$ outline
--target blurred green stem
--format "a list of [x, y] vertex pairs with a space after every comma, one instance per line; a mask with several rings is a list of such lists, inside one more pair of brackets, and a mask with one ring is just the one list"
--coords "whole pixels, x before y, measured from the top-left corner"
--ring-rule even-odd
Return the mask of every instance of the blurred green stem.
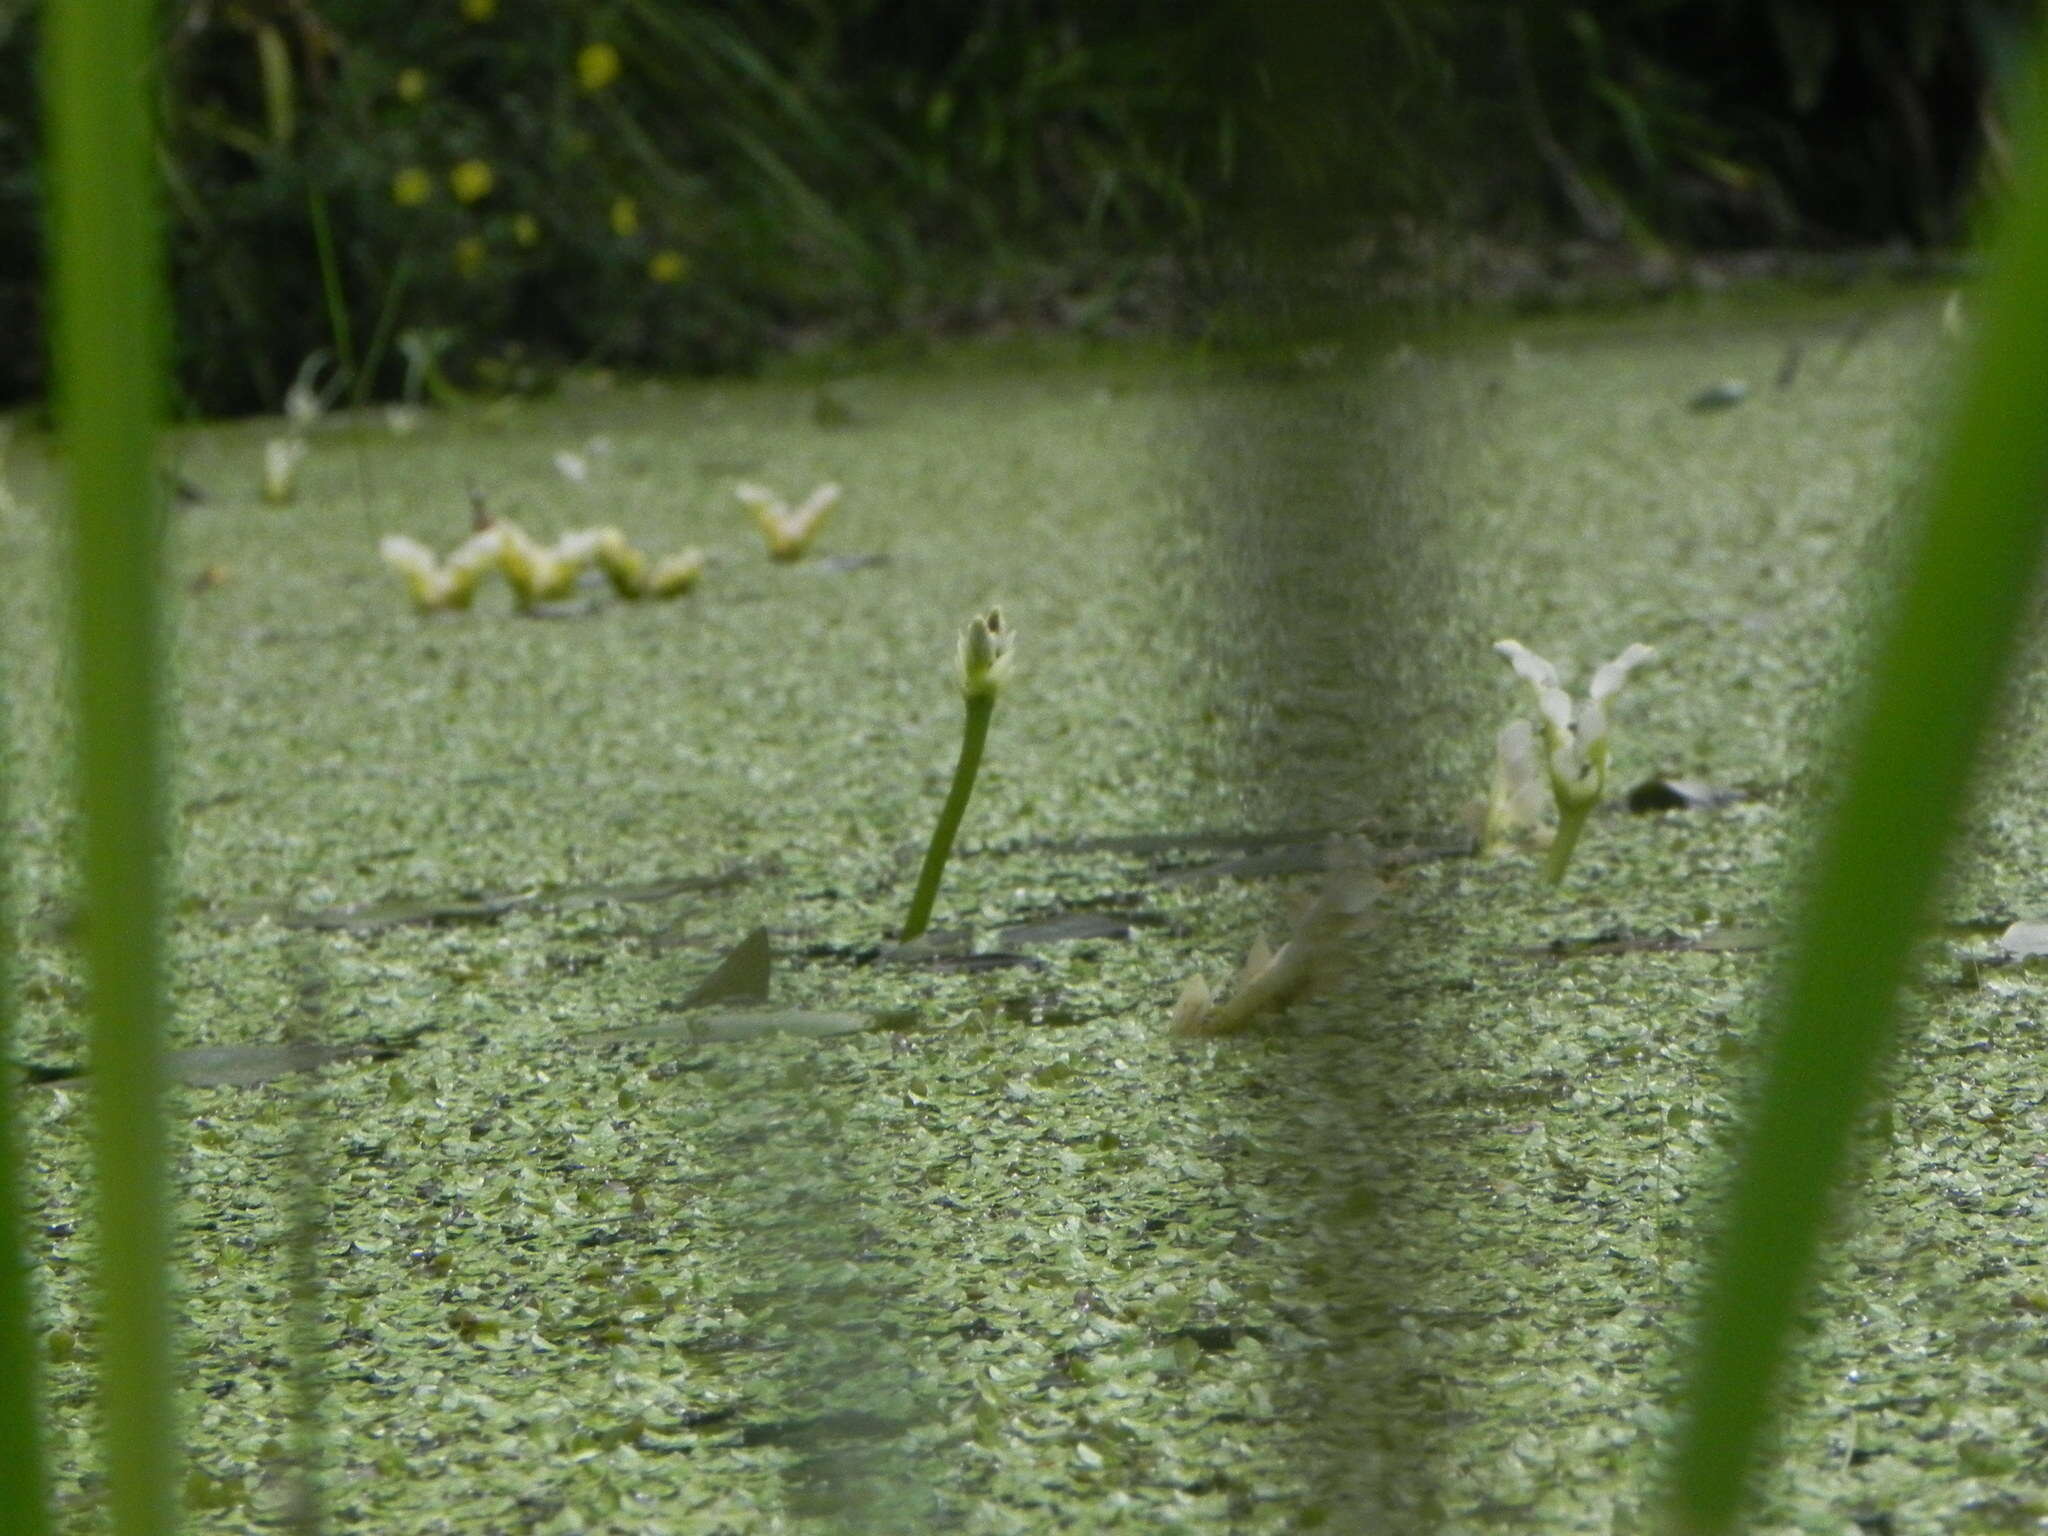
[[1567, 805], [1560, 808], [1558, 825], [1547, 855], [1544, 873], [1547, 882], [1554, 885], [1561, 883], [1567, 871], [1577, 843], [1592, 810], [1592, 803], [1582, 805]]
[[1819, 848], [1778, 1005], [1779, 1024], [1745, 1134], [1718, 1250], [1712, 1257], [1669, 1487], [1674, 1528], [1717, 1536], [1740, 1529], [1747, 1480], [1760, 1460], [1794, 1330], [1858, 1115], [1892, 1042], [1898, 993], [2008, 667], [2018, 650], [2041, 553], [2048, 455], [2038, 404], [2048, 393], [2048, 185], [2037, 55], [2021, 120], [2019, 171], [1981, 296], [1980, 351], [1967, 369], [1902, 591], [1888, 620], [1851, 735], [1847, 782]]
[[44, 13], [50, 252], [54, 324], [53, 371], [72, 502], [71, 575], [77, 726], [75, 786], [80, 801], [81, 955], [87, 981], [92, 1039], [97, 1254], [101, 1294], [100, 1403], [109, 1526], [115, 1536], [161, 1536], [176, 1524], [178, 1486], [173, 1419], [165, 1143], [161, 1111], [161, 766], [158, 721], [158, 511], [151, 461], [161, 407], [164, 299], [149, 116], [154, 37], [153, 7], [136, 0], [51, 0]]
[[927, 931], [944, 869], [970, 797], [983, 753], [995, 702], [994, 693], [967, 698], [964, 734], [949, 793], [930, 842], [900, 941], [907, 944]]

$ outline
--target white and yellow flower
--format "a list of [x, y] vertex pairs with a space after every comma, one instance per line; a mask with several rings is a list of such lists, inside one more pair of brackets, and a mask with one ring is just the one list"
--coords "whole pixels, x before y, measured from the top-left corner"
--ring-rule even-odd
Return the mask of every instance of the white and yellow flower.
[[820, 485], [794, 510], [778, 494], [758, 484], [742, 483], [735, 486], [735, 495], [751, 510], [762, 533], [772, 560], [789, 563], [802, 557], [843, 494], [837, 482]]
[[1655, 658], [1655, 651], [1645, 644], [1633, 644], [1592, 674], [1586, 699], [1575, 701], [1562, 686], [1555, 666], [1516, 641], [1504, 638], [1493, 647], [1534, 692], [1542, 722], [1544, 764], [1560, 818], [1546, 868], [1546, 877], [1554, 883], [1561, 880], [1585, 821], [1605, 790], [1610, 754], [1607, 703], [1621, 690], [1633, 670]]

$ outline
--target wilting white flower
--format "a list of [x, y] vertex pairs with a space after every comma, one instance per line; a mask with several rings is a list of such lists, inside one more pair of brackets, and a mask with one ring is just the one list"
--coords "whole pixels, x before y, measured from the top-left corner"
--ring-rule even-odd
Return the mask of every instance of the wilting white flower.
[[1371, 870], [1369, 849], [1358, 839], [1333, 838], [1325, 856], [1329, 874], [1322, 891], [1296, 920], [1286, 941], [1274, 951], [1261, 936], [1255, 940], [1227, 998], [1218, 1001], [1205, 978], [1198, 975], [1187, 981], [1172, 1011], [1170, 1029], [1176, 1035], [1212, 1036], [1238, 1032], [1264, 1014], [1279, 1011], [1328, 982], [1343, 966], [1346, 953], [1345, 939], [1360, 927], [1379, 888]]
[[1535, 836], [1543, 825], [1545, 809], [1550, 801], [1549, 779], [1537, 748], [1536, 729], [1527, 718], [1508, 722], [1497, 735], [1493, 774], [1487, 797], [1476, 805], [1472, 826], [1479, 854], [1492, 856]]

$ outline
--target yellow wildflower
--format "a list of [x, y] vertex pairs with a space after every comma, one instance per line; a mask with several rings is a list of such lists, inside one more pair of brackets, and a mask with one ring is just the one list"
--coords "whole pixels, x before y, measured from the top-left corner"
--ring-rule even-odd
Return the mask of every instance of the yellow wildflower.
[[402, 207], [417, 207], [427, 202], [432, 197], [433, 181], [427, 171], [417, 166], [407, 166], [394, 175], [391, 186], [391, 196], [394, 203]]
[[688, 275], [690, 268], [689, 260], [681, 253], [672, 249], [664, 249], [651, 256], [648, 265], [648, 275], [655, 283], [670, 284], [679, 283]]
[[471, 22], [479, 23], [492, 19], [497, 8], [497, 0], [461, 0], [461, 10], [464, 17]]
[[576, 59], [576, 72], [580, 86], [587, 92], [597, 92], [612, 84], [621, 72], [621, 59], [616, 49], [608, 42], [593, 42], [581, 49]]
[[425, 97], [428, 87], [428, 79], [424, 70], [416, 67], [409, 67], [402, 70], [397, 77], [395, 85], [396, 93], [400, 100], [408, 104], [416, 104]]
[[514, 241], [518, 246], [530, 248], [538, 244], [541, 232], [538, 222], [531, 214], [522, 212], [513, 217], [511, 229]]
[[478, 236], [469, 236], [457, 241], [453, 251], [453, 260], [458, 273], [465, 278], [474, 277], [483, 265], [487, 254], [485, 242]]
[[464, 204], [474, 203], [489, 195], [494, 185], [494, 175], [488, 163], [478, 159], [467, 159], [455, 165], [449, 173], [450, 191], [457, 201]]
[[639, 219], [636, 201], [629, 197], [620, 196], [614, 199], [609, 209], [609, 222], [614, 233], [621, 238], [627, 238], [636, 233], [639, 227]]

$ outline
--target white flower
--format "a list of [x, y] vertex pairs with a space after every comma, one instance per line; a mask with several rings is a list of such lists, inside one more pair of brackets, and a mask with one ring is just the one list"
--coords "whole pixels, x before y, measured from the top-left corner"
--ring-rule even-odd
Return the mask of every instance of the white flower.
[[1545, 764], [1560, 818], [1558, 833], [1552, 844], [1547, 873], [1552, 882], [1561, 879], [1585, 820], [1604, 792], [1609, 761], [1607, 702], [1619, 692], [1632, 672], [1655, 657], [1654, 649], [1637, 642], [1594, 672], [1585, 700], [1574, 701], [1562, 686], [1554, 666], [1513, 639], [1503, 639], [1494, 648], [1534, 692], [1543, 726]]
[[321, 376], [335, 360], [323, 347], [314, 351], [304, 359], [291, 385], [287, 388], [283, 401], [284, 412], [295, 434], [309, 431], [325, 412], [344, 381], [338, 364], [323, 385]]
[[[468, 608], [477, 585], [496, 554], [495, 530], [471, 537], [444, 562], [438, 560], [428, 547], [405, 535], [389, 535], [380, 541], [379, 552], [385, 562], [405, 577], [414, 604], [422, 613]], [[477, 546], [489, 540], [489, 552], [480, 554]]]
[[966, 626], [959, 641], [957, 659], [961, 692], [969, 700], [995, 696], [1006, 680], [1010, 669], [1013, 632], [1006, 626], [999, 609], [992, 608], [985, 616], [978, 616]]
[[734, 493], [752, 511], [765, 539], [771, 559], [787, 562], [799, 559], [816, 536], [827, 516], [842, 496], [842, 487], [835, 483], [826, 483], [816, 488], [804, 502], [792, 510], [779, 495], [761, 485], [743, 482], [735, 486]]
[[308, 445], [303, 438], [293, 436], [267, 439], [263, 452], [262, 491], [265, 500], [274, 505], [283, 505], [292, 499], [297, 468], [308, 452]]
[[554, 546], [541, 545], [516, 524], [500, 518], [493, 524], [501, 539], [495, 554], [521, 608], [566, 598], [574, 589], [579, 573], [599, 553], [604, 530], [587, 530], [565, 534]]

